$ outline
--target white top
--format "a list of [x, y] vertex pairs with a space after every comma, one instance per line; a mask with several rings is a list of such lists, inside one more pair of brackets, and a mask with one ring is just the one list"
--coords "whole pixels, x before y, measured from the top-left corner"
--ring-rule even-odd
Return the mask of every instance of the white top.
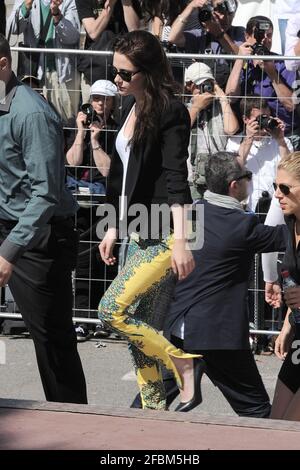
[[[295, 52], [294, 49], [299, 40], [297, 34], [300, 29], [300, 13], [296, 14], [288, 20], [286, 31], [286, 35], [285, 56], [295, 56]], [[295, 71], [300, 68], [300, 59], [298, 56], [298, 60], [286, 60], [285, 63], [287, 70], [291, 71]]]
[[[276, 175], [277, 165], [280, 159], [279, 149], [277, 141], [274, 138], [266, 137], [261, 140], [254, 141], [252, 145], [246, 161], [246, 166], [253, 174], [252, 180], [249, 192], [250, 192], [247, 203], [250, 210], [255, 211], [256, 206], [258, 201], [261, 196], [263, 191], [268, 191], [269, 195], [272, 196], [274, 192], [273, 185]], [[242, 139], [243, 135], [238, 135], [229, 138], [227, 143], [226, 150], [232, 152], [238, 152]], [[293, 148], [289, 140], [285, 138], [288, 148], [293, 152]]]
[[[277, 263], [278, 255], [277, 251], [273, 253], [268, 253], [262, 254], [262, 268], [265, 282], [275, 282], [278, 278]], [[273, 197], [269, 211], [265, 220], [265, 225], [274, 226], [279, 225], [285, 223], [284, 216], [279, 204], [278, 200], [274, 197]]]
[[129, 113], [122, 127], [118, 133], [116, 139], [116, 149], [122, 162], [123, 166], [123, 175], [122, 184], [121, 201], [120, 216], [120, 220], [123, 220], [125, 209], [125, 193], [126, 179], [129, 159], [130, 153], [131, 148], [129, 143], [130, 139], [124, 135], [124, 130], [126, 126], [128, 120], [132, 113], [135, 108], [135, 103]]

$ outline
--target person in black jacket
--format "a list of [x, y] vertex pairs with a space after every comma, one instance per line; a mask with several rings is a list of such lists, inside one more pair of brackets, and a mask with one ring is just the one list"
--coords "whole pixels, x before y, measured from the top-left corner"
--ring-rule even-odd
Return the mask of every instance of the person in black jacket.
[[251, 172], [239, 165], [236, 155], [228, 152], [219, 152], [210, 156], [206, 169], [206, 178], [208, 189], [204, 195], [204, 200], [197, 207], [204, 211], [204, 243], [201, 249], [193, 251], [196, 266], [193, 272], [183, 280], [177, 283], [172, 302], [165, 326], [165, 334], [170, 337], [172, 342], [186, 351], [202, 354], [206, 364], [206, 374], [220, 390], [238, 415], [252, 417], [269, 417], [270, 405], [268, 396], [257, 368], [249, 345], [248, 292], [248, 277], [252, 260], [255, 253], [272, 251], [275, 246], [279, 249], [285, 249], [286, 226], [270, 227], [260, 224], [256, 215], [244, 212], [241, 202], [246, 198]]
[[[159, 369], [161, 363], [173, 372], [181, 389], [182, 402], [196, 407], [199, 391], [194, 388], [193, 374], [194, 370], [193, 361], [198, 355], [188, 354], [175, 347], [145, 322], [149, 316], [150, 305], [145, 305], [143, 318], [134, 318], [137, 308], [144, 298], [152, 294], [172, 271], [182, 280], [192, 271], [194, 264], [192, 253], [186, 244], [183, 225], [185, 210], [184, 206], [192, 203], [187, 178], [187, 166], [190, 120], [187, 109], [174, 95], [174, 84], [167, 58], [159, 41], [150, 33], [143, 31], [132, 31], [119, 39], [115, 45], [113, 59], [113, 75], [121, 97], [130, 97], [124, 110], [112, 155], [107, 190], [107, 211], [117, 214], [116, 220], [108, 216], [108, 229], [99, 247], [102, 259], [108, 266], [116, 263], [113, 251], [117, 238], [117, 232], [119, 227], [119, 237], [131, 235], [131, 242], [135, 247], [134, 252], [104, 295], [99, 306], [99, 318], [127, 338], [136, 353], [137, 375], [144, 408], [165, 409], [165, 399]], [[156, 219], [151, 211], [162, 206], [167, 209], [167, 216]], [[156, 383], [158, 392], [154, 397], [149, 392], [149, 385]], [[134, 225], [131, 213], [140, 211], [139, 222]], [[171, 212], [174, 227], [172, 235], [170, 229], [170, 218]], [[195, 361], [197, 374], [199, 372], [201, 361]], [[127, 215], [131, 222], [125, 231]]]

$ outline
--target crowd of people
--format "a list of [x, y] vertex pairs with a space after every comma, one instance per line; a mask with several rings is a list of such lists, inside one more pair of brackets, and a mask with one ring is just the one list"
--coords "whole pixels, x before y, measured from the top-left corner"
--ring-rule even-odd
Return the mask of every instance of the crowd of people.
[[[180, 392], [179, 412], [189, 411], [201, 403], [201, 377], [205, 372], [240, 416], [300, 419], [300, 364], [295, 359], [293, 344], [300, 338], [299, 321], [294, 309], [300, 308], [300, 286], [284, 294], [287, 311], [283, 327], [275, 345], [275, 353], [285, 360], [278, 379], [273, 409], [249, 347], [249, 307], [247, 298], [249, 274], [255, 253], [285, 252], [283, 264], [296, 283], [300, 284], [298, 254], [300, 206], [300, 116], [299, 111], [300, 49], [300, 12], [285, 21], [283, 46], [292, 60], [281, 61], [272, 50], [273, 23], [266, 15], [249, 18], [245, 27], [232, 26], [238, 0], [83, 0], [16, 0], [0, 39], [0, 79], [4, 84], [4, 95], [0, 97], [0, 179], [2, 183], [0, 191], [0, 286], [8, 284], [34, 342], [46, 400], [87, 403], [86, 385], [75, 340], [86, 340], [92, 333], [84, 323], [74, 329], [71, 312], [98, 312], [99, 322], [94, 335], [105, 338], [113, 332], [128, 341], [136, 371], [140, 394], [131, 406], [153, 409], [167, 409], [172, 399]], [[275, 254], [263, 256], [267, 303], [277, 308], [283, 302]], [[159, 327], [154, 319], [157, 306], [155, 299], [168, 283], [172, 283], [168, 308]], [[202, 234], [202, 242], [193, 247], [187, 231], [189, 212], [205, 214], [194, 230]], [[107, 218], [105, 234], [100, 231], [97, 208], [103, 197], [115, 216]], [[9, 43], [17, 44], [21, 34], [24, 42], [14, 74]], [[183, 53], [168, 60], [165, 52], [204, 54], [201, 60], [184, 59]], [[108, 52], [103, 55], [74, 55], [79, 48]], [[156, 207], [169, 206], [169, 214], [154, 218]], [[256, 217], [270, 208], [265, 225]], [[119, 240], [122, 246], [118, 269], [116, 245]], [[75, 300], [72, 295], [72, 273], [75, 269]], [[113, 280], [105, 285], [99, 281], [108, 274]], [[57, 308], [56, 298], [64, 298]], [[221, 55], [212, 61], [210, 54]], [[31, 47], [42, 51], [31, 53]]]

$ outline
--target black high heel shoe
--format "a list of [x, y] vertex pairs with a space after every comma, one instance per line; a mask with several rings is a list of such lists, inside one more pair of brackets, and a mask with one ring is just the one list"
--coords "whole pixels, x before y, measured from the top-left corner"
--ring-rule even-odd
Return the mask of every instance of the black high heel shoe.
[[202, 376], [206, 369], [206, 364], [202, 358], [193, 358], [194, 374], [194, 394], [191, 400], [187, 402], [180, 402], [178, 406], [177, 406], [174, 411], [187, 412], [198, 406], [202, 402], [201, 383]]

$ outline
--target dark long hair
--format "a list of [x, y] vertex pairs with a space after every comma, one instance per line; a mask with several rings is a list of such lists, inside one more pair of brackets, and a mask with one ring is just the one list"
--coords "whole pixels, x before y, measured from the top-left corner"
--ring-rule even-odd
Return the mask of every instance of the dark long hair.
[[134, 148], [145, 140], [147, 134], [151, 134], [157, 137], [158, 130], [161, 113], [168, 107], [171, 99], [175, 92], [179, 91], [178, 85], [174, 80], [168, 60], [162, 47], [158, 39], [150, 33], [142, 30], [137, 30], [126, 34], [118, 39], [114, 46], [114, 51], [119, 53], [125, 55], [127, 59], [143, 73], [144, 77], [144, 91], [142, 100], [137, 111], [138, 117], [131, 143]]

